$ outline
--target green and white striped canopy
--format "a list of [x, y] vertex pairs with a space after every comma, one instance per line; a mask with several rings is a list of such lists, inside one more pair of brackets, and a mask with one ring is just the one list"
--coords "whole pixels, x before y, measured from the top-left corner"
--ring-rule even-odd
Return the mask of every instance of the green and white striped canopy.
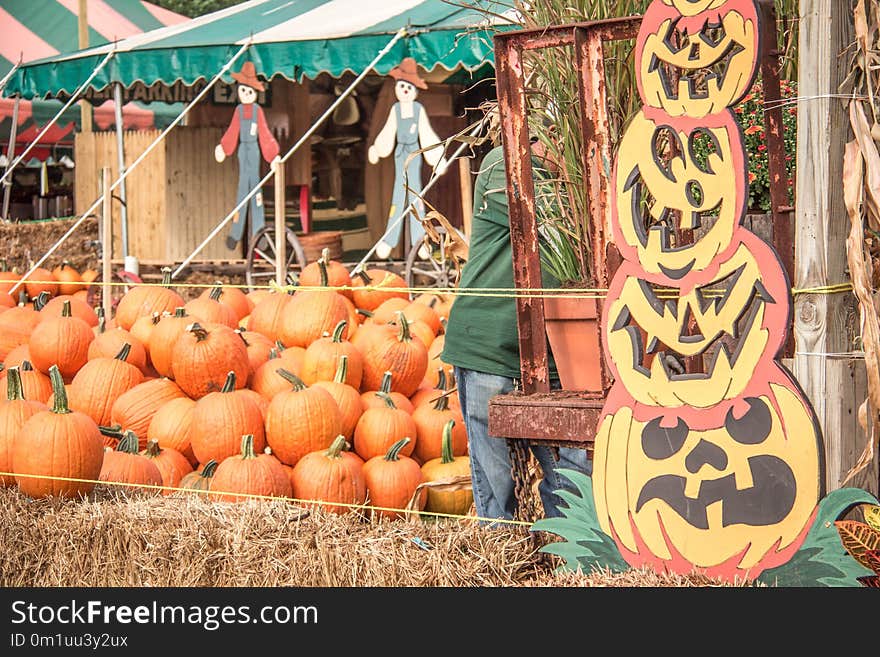
[[165, 89], [166, 97], [139, 98], [172, 101], [186, 99], [168, 94], [167, 89], [192, 87], [214, 76], [244, 44], [250, 44], [245, 55], [234, 66], [235, 71], [248, 59], [254, 63], [258, 74], [270, 79], [278, 74], [292, 80], [313, 79], [323, 72], [337, 78], [347, 71], [361, 73], [401, 27], [407, 32], [374, 68], [376, 73], [385, 74], [404, 57], [413, 57], [424, 70], [474, 71], [493, 61], [493, 33], [520, 26], [508, 0], [252, 0], [179, 24], [160, 28], [98, 47], [29, 62], [17, 70], [5, 89], [5, 95], [18, 93], [25, 97], [64, 97], [74, 92], [89, 76], [110, 50], [116, 49], [112, 61], [93, 79], [87, 92], [99, 92], [115, 81], [127, 88]]

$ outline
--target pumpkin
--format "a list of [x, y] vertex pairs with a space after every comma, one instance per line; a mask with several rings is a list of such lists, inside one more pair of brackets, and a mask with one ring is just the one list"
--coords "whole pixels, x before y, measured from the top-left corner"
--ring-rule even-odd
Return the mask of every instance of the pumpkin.
[[279, 339], [279, 333], [282, 311], [290, 302], [293, 298], [292, 293], [280, 292], [271, 292], [256, 302], [248, 318], [248, 330], [260, 333], [274, 341]]
[[449, 408], [460, 410], [460, 401], [457, 393], [449, 383], [446, 370], [442, 367], [437, 368], [437, 384], [431, 385], [427, 380], [423, 380], [423, 384], [420, 387], [410, 398], [414, 410], [425, 403], [433, 404], [439, 399], [441, 395], [446, 397]]
[[[270, 351], [268, 360], [257, 368], [250, 380], [250, 388], [267, 400], [271, 400], [276, 394], [290, 388], [288, 382], [276, 373], [280, 369], [284, 369], [298, 375], [301, 368], [291, 367], [289, 363], [281, 359], [279, 350], [274, 348]], [[303, 355], [306, 349], [300, 347], [294, 347], [290, 349], [298, 350]]]
[[337, 370], [332, 381], [317, 381], [311, 385], [327, 390], [335, 400], [340, 410], [342, 419], [342, 428], [340, 433], [348, 440], [353, 438], [354, 430], [364, 410], [363, 402], [358, 389], [345, 382], [348, 360], [348, 356], [344, 354], [339, 357]]
[[25, 361], [30, 361], [30, 355], [28, 343], [24, 343], [12, 349], [8, 354], [2, 364], [7, 368], [19, 366]]
[[[418, 339], [429, 349], [436, 338], [435, 334], [429, 326], [423, 320], [416, 320], [414, 321], [409, 321], [409, 331], [414, 338]], [[390, 326], [396, 326], [396, 323], [392, 322]]]
[[224, 387], [229, 370], [234, 372], [237, 387], [242, 387], [246, 385], [249, 373], [249, 361], [246, 347], [231, 327], [217, 324], [205, 327], [196, 322], [188, 326], [172, 349], [171, 365], [174, 379], [183, 391], [192, 398], [198, 399], [211, 392], [219, 391]]
[[404, 447], [402, 453], [408, 457], [412, 454], [417, 442], [417, 428], [411, 415], [407, 412], [396, 407], [393, 400], [387, 393], [378, 393], [386, 406], [369, 408], [364, 411], [355, 427], [353, 445], [354, 450], [362, 459], [367, 460], [375, 456], [385, 454], [392, 444], [405, 437], [411, 438], [411, 442]]
[[221, 283], [210, 289], [208, 296], [203, 294], [187, 302], [184, 306], [188, 314], [199, 317], [201, 322], [221, 324], [233, 329], [238, 327], [239, 318], [235, 309], [230, 305], [221, 303], [219, 299], [224, 290]]
[[124, 344], [129, 346], [125, 355], [124, 360], [137, 368], [143, 373], [148, 372], [147, 361], [147, 352], [145, 346], [133, 335], [128, 331], [120, 327], [116, 327], [96, 334], [89, 346], [87, 354], [89, 362], [97, 358], [117, 357]]
[[278, 393], [271, 399], [266, 418], [266, 441], [274, 454], [283, 463], [295, 466], [298, 460], [309, 452], [326, 449], [342, 431], [342, 414], [333, 397], [326, 389], [319, 387], [308, 387], [295, 375], [286, 370], [282, 369], [277, 372], [289, 382], [288, 389]]
[[162, 377], [141, 382], [120, 395], [113, 404], [111, 408], [111, 423], [119, 425], [134, 432], [140, 440], [140, 449], [145, 448], [147, 437], [147, 431], [155, 413], [166, 403], [171, 400], [186, 396], [185, 392], [172, 380]]
[[218, 465], [214, 459], [205, 463], [201, 469], [194, 470], [182, 477], [180, 482], [179, 487], [188, 491], [198, 491], [203, 493], [210, 490], [212, 480]]
[[249, 388], [241, 388], [236, 391], [236, 394], [252, 399], [259, 409], [265, 426], [269, 403], [269, 400], [264, 397], [257, 392]]
[[172, 448], [162, 448], [156, 440], [148, 440], [146, 447], [141, 454], [149, 459], [157, 467], [161, 476], [162, 494], [167, 495], [173, 492], [173, 488], [178, 488], [182, 477], [193, 471], [193, 466], [184, 454]]
[[4, 309], [12, 308], [16, 306], [16, 302], [13, 296], [5, 292], [0, 292], [0, 313]]
[[443, 333], [444, 329], [443, 323], [450, 315], [452, 305], [455, 299], [455, 295], [452, 291], [448, 293], [424, 293], [417, 296], [412, 303], [422, 304], [431, 306], [438, 316], [440, 327], [439, 332]]
[[414, 412], [414, 405], [407, 396], [402, 393], [393, 391], [392, 388], [393, 372], [387, 370], [383, 375], [382, 381], [378, 390], [370, 390], [362, 392], [361, 397], [365, 410], [373, 407], [384, 408], [387, 404], [380, 393], [384, 393], [390, 396], [396, 407], [410, 413]]
[[171, 270], [168, 266], [162, 268], [163, 278], [161, 286], [145, 285], [136, 285], [130, 289], [120, 298], [116, 309], [115, 318], [116, 324], [129, 331], [138, 318], [144, 316], [151, 316], [155, 312], [160, 314], [165, 311], [173, 312], [175, 308], [186, 305], [184, 299], [171, 286]]
[[241, 446], [242, 435], [247, 434], [251, 435], [255, 450], [262, 451], [266, 445], [264, 422], [260, 408], [252, 397], [237, 394], [237, 377], [234, 371], [228, 371], [224, 385], [220, 391], [208, 393], [197, 400], [192, 415], [190, 435], [191, 448], [197, 460], [202, 463], [212, 459], [222, 464], [223, 460], [238, 453]]
[[449, 420], [445, 426], [442, 442], [442, 455], [438, 458], [432, 459], [422, 464], [421, 469], [426, 482], [442, 482], [459, 483], [462, 487], [457, 490], [442, 490], [438, 487], [427, 486], [427, 496], [424, 511], [434, 513], [461, 516], [469, 513], [473, 504], [473, 491], [466, 483], [471, 478], [469, 456], [455, 456], [453, 452], [452, 431], [456, 420]]
[[[13, 473], [12, 453], [15, 437], [22, 425], [31, 417], [39, 412], [49, 410], [45, 403], [38, 400], [29, 400], [24, 397], [18, 366], [7, 369], [7, 398], [0, 405], [0, 472]], [[8, 487], [15, 484], [14, 476], [7, 475], [0, 475], [0, 486]]]
[[65, 259], [61, 264], [52, 270], [52, 277], [59, 282], [58, 289], [58, 294], [63, 295], [72, 295], [83, 288], [82, 283], [82, 275]]
[[[22, 344], [27, 344], [31, 333], [43, 318], [40, 314], [36, 302], [32, 303], [21, 302], [15, 307], [0, 313], [0, 360], [4, 360], [12, 349]], [[23, 291], [21, 297], [26, 296]]]
[[441, 396], [432, 404], [425, 403], [417, 407], [411, 416], [417, 430], [413, 457], [422, 463], [442, 456], [443, 439], [446, 426], [449, 420], [455, 420], [451, 432], [451, 443], [453, 456], [465, 456], [468, 452], [468, 437], [460, 411], [450, 408], [447, 396]]
[[172, 399], [162, 404], [154, 413], [149, 423], [147, 433], [147, 441], [155, 440], [161, 448], [170, 448], [183, 454], [194, 467], [198, 462], [192, 451], [190, 437], [193, 411], [196, 401], [184, 396]]
[[127, 361], [130, 345], [125, 342], [114, 358], [98, 357], [90, 360], [74, 375], [67, 392], [70, 408], [84, 413], [90, 417], [99, 425], [110, 425], [112, 421], [112, 408], [117, 399], [123, 394], [143, 381], [143, 375], [140, 369]]
[[366, 501], [366, 485], [363, 475], [363, 461], [358, 456], [343, 450], [346, 445], [345, 438], [341, 435], [336, 437], [326, 449], [313, 451], [303, 455], [294, 466], [291, 474], [293, 497], [300, 501], [319, 502], [319, 506], [329, 513], [346, 514]]
[[47, 410], [38, 412], [25, 421], [13, 440], [12, 467], [20, 492], [35, 499], [50, 496], [74, 497], [86, 495], [91, 492], [100, 473], [104, 456], [102, 440], [98, 425], [87, 415], [68, 408], [63, 379], [57, 366], [52, 365], [49, 372], [54, 396], [53, 406]]
[[155, 329], [164, 313], [155, 312], [150, 315], [144, 315], [135, 320], [130, 329], [130, 333], [138, 339], [145, 347], [147, 355], [148, 365], [152, 368], [152, 361], [150, 357], [149, 345], [153, 330]]
[[[419, 321], [423, 322], [430, 328], [432, 338], [440, 332], [441, 328], [441, 320], [440, 316], [434, 308], [438, 302], [438, 298], [434, 297], [429, 303], [423, 303], [413, 302], [404, 308], [403, 312], [409, 322], [412, 323]], [[430, 346], [427, 342], [425, 346]]]
[[406, 281], [400, 275], [384, 269], [375, 268], [366, 270], [358, 269], [352, 278], [352, 300], [357, 308], [369, 311], [375, 310], [384, 302], [392, 298], [397, 298], [405, 301], [409, 300]]
[[372, 311], [371, 322], [374, 324], [385, 324], [396, 321], [397, 313], [403, 311], [410, 306], [411, 303], [407, 297], [395, 297], [385, 301]]
[[56, 296], [59, 292], [59, 285], [51, 271], [43, 267], [37, 267], [30, 273], [25, 281], [25, 288], [30, 299], [34, 299], [44, 292], [50, 296]]
[[158, 322], [153, 328], [149, 335], [148, 349], [152, 366], [160, 376], [173, 377], [171, 362], [172, 352], [180, 337], [189, 325], [195, 322], [202, 322], [201, 318], [190, 315], [184, 306], [174, 308], [174, 313], [163, 313]]
[[408, 397], [414, 393], [424, 378], [428, 364], [428, 352], [424, 344], [419, 340], [413, 340], [409, 332], [408, 321], [402, 312], [397, 312], [398, 329], [396, 335], [384, 334], [371, 339], [367, 344], [363, 352], [364, 365], [363, 369], [362, 388], [369, 390], [379, 389], [385, 371], [391, 371], [395, 374], [390, 388]]
[[[333, 290], [306, 290], [297, 292], [289, 303], [282, 309], [279, 324], [278, 337], [285, 346], [298, 346], [306, 348], [313, 342], [321, 338], [324, 332], [332, 332], [339, 322], [349, 318], [348, 308], [342, 296]], [[347, 340], [349, 333], [349, 325], [347, 324], [343, 337]]]
[[105, 448], [103, 462], [99, 477], [100, 481], [110, 484], [114, 489], [121, 490], [128, 494], [142, 493], [151, 494], [159, 494], [162, 483], [162, 475], [157, 465], [149, 458], [139, 452], [139, 443], [137, 435], [130, 431], [125, 431], [115, 449]]
[[66, 299], [60, 317], [50, 317], [39, 323], [31, 332], [28, 342], [32, 363], [36, 369], [46, 373], [52, 365], [57, 365], [64, 379], [68, 382], [88, 360], [88, 348], [95, 336], [91, 328], [85, 321], [71, 315], [70, 302]]
[[441, 369], [444, 372], [446, 380], [451, 384], [454, 380], [454, 366], [446, 363], [442, 360], [442, 354], [445, 344], [445, 333], [437, 336], [428, 349], [428, 366], [422, 383], [435, 387], [439, 386], [440, 382], [439, 373]]
[[336, 326], [332, 335], [327, 335], [313, 342], [307, 347], [305, 352], [300, 376], [306, 384], [310, 385], [318, 381], [329, 381], [333, 380], [337, 370], [340, 356], [346, 355], [346, 383], [355, 388], [360, 388], [363, 370], [363, 357], [358, 349], [348, 340], [343, 340], [342, 336], [348, 324], [347, 320], [342, 320]]
[[[230, 307], [234, 312], [236, 319], [236, 325], [245, 317], [249, 315], [254, 306], [254, 301], [239, 287], [227, 285], [223, 285], [221, 281], [217, 281], [216, 285], [220, 287], [219, 293], [216, 297], [216, 301], [223, 305]], [[200, 295], [200, 297], [207, 298], [215, 298], [215, 288], [206, 288]], [[204, 321], [208, 321], [206, 317]]]
[[[408, 436], [392, 444], [385, 455], [372, 457], [364, 462], [363, 474], [367, 490], [370, 512], [380, 517], [395, 518], [405, 517], [407, 507], [424, 478], [420, 465], [413, 459], [401, 454], [401, 450], [412, 440]], [[416, 508], [421, 511], [424, 507], [427, 499], [426, 490], [422, 489], [416, 501]]]
[[261, 287], [245, 293], [249, 303], [251, 312], [258, 302], [276, 292], [273, 290], [265, 287]]
[[71, 308], [71, 314], [83, 320], [92, 328], [98, 326], [99, 318], [94, 308], [82, 299], [71, 295], [61, 294], [50, 299], [40, 311], [41, 317], [45, 318], [51, 316], [61, 316], [63, 313], [63, 306], [65, 301], [69, 301]]
[[280, 461], [272, 454], [255, 451], [254, 436], [246, 433], [241, 439], [239, 453], [224, 459], [217, 468], [211, 486], [212, 498], [221, 501], [243, 501], [253, 497], [266, 497], [275, 498], [292, 496], [292, 487], [291, 482]]
[[777, 366], [775, 375], [762, 379], [754, 395], [726, 401], [711, 409], [662, 409], [639, 406], [619, 384], [612, 386], [601, 415], [594, 446], [593, 493], [600, 526], [615, 541], [624, 559], [635, 567], [648, 565], [660, 572], [688, 573], [696, 570], [711, 577], [750, 579], [789, 560], [802, 544], [814, 521], [818, 501], [824, 495], [824, 449], [813, 411], [789, 374]]
[[[306, 265], [301, 271], [298, 282], [300, 287], [318, 287], [349, 288], [353, 282], [347, 269], [341, 262], [329, 259], [329, 248], [324, 248], [319, 259]], [[338, 289], [339, 293], [348, 298], [353, 299], [351, 289]]]
[[235, 331], [244, 343], [247, 351], [249, 366], [248, 384], [251, 382], [253, 375], [259, 367], [269, 359], [271, 352], [275, 346], [272, 340], [262, 334], [239, 327]]
[[[0, 262], [0, 291], [9, 294], [14, 293], [12, 288], [19, 284], [22, 277], [22, 275], [17, 268], [8, 269], [8, 263], [4, 257]], [[27, 293], [23, 290], [21, 291], [25, 293]]]
[[[52, 386], [50, 378], [47, 374], [34, 369], [29, 360], [24, 360], [19, 367], [19, 374], [24, 395], [26, 399], [45, 401], [49, 399], [52, 395]], [[0, 375], [0, 391], [8, 384], [7, 379], [7, 375], [4, 373]]]

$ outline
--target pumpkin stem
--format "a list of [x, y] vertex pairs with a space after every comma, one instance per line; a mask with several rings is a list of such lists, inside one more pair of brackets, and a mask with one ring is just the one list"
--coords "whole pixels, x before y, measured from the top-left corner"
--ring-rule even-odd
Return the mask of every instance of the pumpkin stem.
[[234, 330], [234, 331], [240, 338], [247, 348], [251, 345], [250, 344], [244, 335], [245, 330], [243, 327], [239, 327]]
[[34, 371], [34, 369], [30, 361], [26, 359], [22, 361], [21, 366], [21, 371]]
[[19, 292], [19, 306], [23, 306], [27, 303], [28, 299], [26, 291], [24, 289]]
[[387, 393], [391, 392], [392, 373], [393, 372], [389, 371], [384, 372], [382, 380], [381, 380], [379, 392]]
[[360, 269], [355, 272], [355, 275], [359, 277], [363, 282], [365, 286], [372, 284], [372, 278], [368, 275], [366, 271], [362, 269]]
[[34, 309], [38, 311], [42, 310], [45, 306], [48, 301], [50, 297], [50, 293], [43, 291], [34, 299], [33, 304]]
[[193, 333], [196, 337], [198, 342], [204, 341], [209, 336], [207, 331], [197, 322], [191, 324], [186, 327], [186, 331]]
[[168, 266], [160, 268], [163, 275], [162, 282], [162, 286], [166, 288], [171, 288], [171, 277], [172, 269]]
[[216, 470], [219, 464], [216, 460], [212, 459], [205, 463], [203, 470], [199, 475], [205, 478], [209, 478], [213, 477]]
[[222, 282], [217, 282], [215, 287], [212, 288], [209, 294], [209, 298], [215, 301], [219, 301], [223, 291], [222, 288]]
[[402, 310], [395, 313], [398, 317], [398, 323], [399, 327], [398, 332], [398, 342], [407, 342], [411, 341], [411, 335], [409, 327], [409, 323], [406, 318]]
[[444, 426], [442, 435], [441, 452], [441, 463], [446, 464], [451, 463], [455, 460], [452, 447], [452, 430], [455, 425], [455, 419], [450, 419]]
[[236, 376], [234, 370], [230, 370], [227, 375], [224, 385], [220, 392], [227, 393], [235, 391], [236, 380]]
[[269, 358], [269, 360], [280, 357], [280, 353], [278, 349], [274, 347], [269, 351], [268, 360]]
[[327, 450], [325, 455], [329, 458], [337, 459], [340, 458], [341, 452], [345, 450], [347, 443], [345, 436], [341, 435], [338, 435]]
[[49, 374], [53, 392], [53, 403], [52, 412], [58, 414], [66, 414], [71, 412], [68, 406], [68, 402], [66, 390], [64, 385], [63, 378], [57, 365], [53, 364], [49, 369]]
[[96, 309], [96, 313], [98, 317], [98, 332], [102, 334], [102, 333], [106, 332], [106, 318], [103, 306], [98, 306]]
[[130, 354], [131, 344], [127, 342], [124, 342], [119, 352], [116, 354], [115, 359], [123, 361], [127, 361]]
[[241, 455], [243, 459], [249, 459], [256, 458], [256, 454], [254, 450], [254, 438], [253, 434], [246, 434], [242, 436], [241, 447]]
[[430, 299], [428, 305], [432, 310], [436, 306], [439, 301], [439, 297], [435, 295]]
[[445, 393], [437, 399], [433, 407], [437, 411], [444, 411], [448, 410], [448, 397]]
[[175, 308], [174, 317], [185, 317], [186, 315], [186, 310], [183, 306], [179, 306]]
[[403, 447], [405, 447], [412, 440], [408, 437], [405, 437], [393, 444], [389, 449], [384, 457], [385, 461], [399, 461], [399, 453]]
[[154, 311], [151, 315], [151, 323], [154, 325], [158, 324], [161, 318], [162, 314], [157, 311]]
[[356, 311], [357, 313], [362, 315], [368, 318], [372, 318], [375, 314], [373, 312], [365, 309], [357, 308]]
[[345, 329], [347, 325], [347, 320], [341, 320], [334, 329], [332, 336], [332, 341], [335, 343], [342, 343], [342, 334]]
[[279, 353], [284, 350], [286, 349], [286, 347], [280, 340], [276, 339], [275, 344], [276, 347]]
[[392, 409], [398, 409], [392, 397], [388, 393], [384, 392], [377, 392], [376, 395], [385, 402], [386, 406]]
[[115, 450], [132, 454], [137, 454], [139, 450], [139, 443], [137, 435], [132, 430], [126, 430], [116, 447]]
[[121, 425], [116, 424], [110, 427], [99, 425], [98, 428], [101, 435], [117, 439], [118, 440], [123, 437], [123, 433]]
[[438, 370], [438, 383], [434, 388], [438, 390], [446, 391], [447, 387], [447, 380], [445, 368], [441, 367]]
[[307, 386], [301, 379], [291, 372], [283, 368], [279, 368], [275, 371], [282, 377], [293, 385], [293, 390], [296, 391], [304, 390]]
[[327, 263], [323, 260], [323, 256], [317, 261], [318, 269], [319, 267], [321, 286], [323, 287], [327, 287], [329, 283], [329, 280], [327, 268]]
[[151, 458], [155, 458], [160, 455], [161, 449], [157, 440], [155, 439], [150, 439], [147, 443], [146, 447], [143, 454]]
[[336, 372], [333, 381], [339, 383], [345, 383], [347, 375], [348, 367], [347, 363], [348, 359], [348, 356], [344, 354], [340, 354], [339, 360]]
[[10, 367], [7, 372], [7, 398], [9, 401], [16, 400], [24, 400], [23, 389], [19, 369], [18, 367]]

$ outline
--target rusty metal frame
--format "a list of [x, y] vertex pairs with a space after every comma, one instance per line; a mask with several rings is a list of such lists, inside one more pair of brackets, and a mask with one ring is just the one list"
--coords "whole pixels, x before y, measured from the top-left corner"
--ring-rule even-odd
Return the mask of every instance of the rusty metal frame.
[[[609, 142], [609, 119], [605, 85], [604, 42], [636, 38], [643, 17], [638, 15], [500, 33], [494, 37], [496, 84], [503, 134], [504, 159], [507, 173], [514, 284], [518, 290], [540, 289], [542, 285], [535, 208], [534, 183], [528, 130], [523, 51], [573, 45], [580, 74], [577, 81], [584, 141], [584, 169], [588, 195], [593, 264], [592, 287], [606, 289], [620, 260], [611, 240], [612, 146]], [[550, 391], [544, 311], [541, 296], [517, 296], [517, 313], [522, 391], [490, 399], [490, 426], [504, 426], [505, 431], [490, 431], [490, 435], [537, 439], [548, 444], [591, 445], [602, 397], [562, 391]], [[762, 14], [761, 69], [765, 107], [765, 121], [775, 246], [789, 275], [794, 265], [792, 212], [787, 199], [779, 81], [779, 54], [776, 35], [776, 15], [772, 0], [759, 0], [755, 3]], [[611, 384], [602, 358], [602, 381]], [[557, 418], [550, 426], [551, 415]]]

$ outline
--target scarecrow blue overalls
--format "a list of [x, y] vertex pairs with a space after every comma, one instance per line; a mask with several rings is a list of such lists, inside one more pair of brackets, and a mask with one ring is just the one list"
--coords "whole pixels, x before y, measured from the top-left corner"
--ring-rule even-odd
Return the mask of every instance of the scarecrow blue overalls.
[[387, 229], [381, 239], [390, 245], [395, 245], [399, 242], [403, 221], [398, 218], [410, 205], [415, 200], [413, 211], [408, 214], [410, 245], [415, 245], [425, 233], [422, 222], [416, 216], [424, 216], [424, 205], [420, 197], [422, 190], [422, 177], [421, 173], [423, 158], [421, 153], [412, 156], [419, 148], [419, 121], [423, 106], [418, 102], [413, 102], [413, 116], [408, 118], [401, 118], [400, 103], [395, 103], [393, 107], [396, 118], [396, 145], [394, 153], [395, 175]]
[[[236, 107], [236, 114], [240, 124], [237, 156], [239, 167], [238, 187], [236, 198], [237, 206], [257, 184], [260, 180], [260, 162], [262, 157], [258, 137], [258, 124], [256, 107], [251, 113], [251, 118], [245, 118], [244, 105], [240, 104]], [[229, 235], [231, 239], [237, 242], [242, 238], [247, 216], [250, 215], [250, 236], [253, 237], [265, 224], [264, 210], [262, 192], [258, 191], [239, 211], [239, 220], [233, 223]]]

